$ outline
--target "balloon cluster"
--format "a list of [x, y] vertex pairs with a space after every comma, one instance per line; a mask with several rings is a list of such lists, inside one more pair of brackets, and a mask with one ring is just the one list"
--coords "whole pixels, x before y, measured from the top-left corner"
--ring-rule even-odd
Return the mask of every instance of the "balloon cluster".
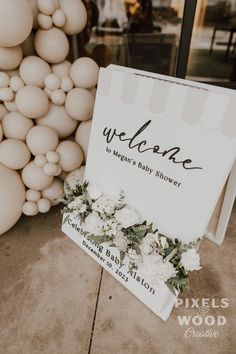
[[[63, 183], [65, 178], [72, 183], [75, 178], [82, 178], [84, 169], [82, 165], [86, 161], [88, 141], [90, 130], [98, 77], [99, 67], [92, 59], [86, 57], [77, 59], [73, 64], [66, 60], [69, 52], [69, 46], [68, 35], [80, 33], [84, 29], [87, 19], [86, 9], [81, 0], [0, 0], [0, 201], [0, 235], [6, 231], [16, 223], [22, 213], [31, 216], [49, 211], [52, 206], [59, 203], [64, 194]], [[32, 55], [27, 55], [25, 49], [29, 42], [33, 38]]]

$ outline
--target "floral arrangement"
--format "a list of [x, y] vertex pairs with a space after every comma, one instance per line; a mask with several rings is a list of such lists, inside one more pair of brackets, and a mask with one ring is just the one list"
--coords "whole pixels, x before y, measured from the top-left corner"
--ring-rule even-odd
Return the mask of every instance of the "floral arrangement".
[[73, 190], [67, 183], [66, 187], [67, 193], [64, 202], [66, 204], [61, 213], [68, 214], [64, 219], [64, 224], [67, 220], [71, 212], [79, 219], [82, 232], [92, 242], [96, 244], [106, 243], [112, 247], [117, 247], [120, 253], [120, 258], [123, 263], [125, 257], [128, 259], [130, 272], [134, 269], [139, 269], [149, 279], [152, 284], [157, 286], [164, 282], [174, 294], [188, 286], [188, 271], [200, 270], [200, 257], [197, 250], [200, 239], [195, 242], [184, 244], [177, 239], [173, 240], [161, 234], [154, 228], [153, 224], [141, 219], [137, 212], [125, 203], [125, 197], [123, 192], [121, 192], [118, 200], [116, 201], [104, 195], [101, 186], [85, 182], [82, 184], [77, 184]]

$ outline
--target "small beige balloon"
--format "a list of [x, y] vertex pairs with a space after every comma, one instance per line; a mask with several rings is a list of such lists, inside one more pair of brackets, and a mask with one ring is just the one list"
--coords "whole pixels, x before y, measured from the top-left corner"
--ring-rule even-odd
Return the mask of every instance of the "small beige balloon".
[[70, 76], [74, 83], [76, 87], [82, 88], [89, 89], [97, 85], [98, 81], [99, 70], [99, 66], [97, 64], [93, 59], [87, 57], [84, 57], [77, 59], [72, 65], [70, 72]]
[[51, 29], [47, 30], [38, 30], [35, 36], [34, 45], [35, 45], [35, 49], [39, 56], [45, 60], [49, 63], [59, 63], [63, 61], [67, 56], [69, 52], [69, 43], [67, 38], [64, 32], [56, 27], [52, 27]]
[[72, 90], [73, 86], [73, 82], [70, 77], [63, 77], [61, 80], [61, 84], [60, 88], [65, 92], [67, 93], [68, 92], [71, 90]]
[[31, 189], [30, 189], [26, 191], [26, 200], [28, 201], [37, 202], [41, 197], [41, 193], [38, 191]]
[[51, 100], [54, 104], [58, 105], [62, 105], [64, 104], [66, 99], [66, 95], [64, 91], [60, 89], [56, 89], [58, 90], [53, 91], [51, 95]]
[[43, 168], [44, 173], [49, 176], [58, 176], [60, 174], [61, 170], [60, 169], [59, 170], [60, 166], [54, 163], [47, 163]]
[[31, 152], [34, 156], [41, 155], [45, 155], [48, 151], [52, 151], [55, 150], [58, 144], [59, 140], [58, 136], [56, 132], [56, 131], [51, 128], [46, 126], [42, 126], [38, 125], [39, 126], [35, 126], [28, 132], [26, 140], [28, 146]]
[[38, 86], [42, 88], [44, 87], [44, 81], [46, 76], [51, 73], [51, 69], [48, 63], [39, 57], [37, 56], [29, 56], [25, 58], [24, 58], [19, 68], [19, 72], [21, 77], [27, 86], [28, 85], [34, 85]]
[[65, 60], [64, 61], [58, 64], [55, 64], [51, 67], [53, 72], [61, 78], [65, 77], [69, 77], [69, 75], [70, 69], [72, 65], [69, 61]]
[[48, 112], [49, 108], [49, 101], [47, 96], [45, 92], [37, 86], [27, 85], [20, 89], [16, 94], [15, 101], [19, 112], [25, 116], [33, 119], [38, 118], [43, 116]]
[[59, 0], [61, 10], [62, 10], [65, 15], [66, 19], [65, 25], [63, 27], [63, 31], [67, 34], [69, 35], [76, 34], [80, 33], [85, 27], [87, 22], [87, 12], [85, 7], [82, 1], [80, 0]]
[[20, 140], [25, 141], [29, 130], [33, 127], [33, 122], [32, 120], [25, 117], [18, 112], [12, 112], [7, 114], [6, 114], [2, 121], [2, 124], [5, 137], [9, 139], [16, 139]]
[[4, 101], [5, 102], [9, 102], [13, 100], [14, 98], [14, 92], [8, 87], [2, 87], [4, 88], [0, 88], [0, 100]]
[[38, 209], [40, 213], [46, 213], [50, 210], [51, 206], [51, 204], [49, 200], [45, 198], [40, 199], [37, 203]]
[[16, 93], [17, 92], [24, 86], [24, 82], [22, 80], [19, 76], [12, 76], [10, 80], [10, 86], [9, 84], [11, 90]]
[[58, 205], [64, 197], [63, 184], [61, 180], [57, 178], [55, 178], [52, 184], [46, 189], [42, 191], [42, 195], [43, 197], [48, 199], [50, 202], [52, 206]]
[[65, 25], [66, 19], [64, 12], [60, 9], [57, 9], [52, 16], [52, 20], [54, 25], [58, 27], [63, 27]]
[[64, 107], [65, 106], [59, 106], [52, 104], [51, 104], [48, 112], [45, 116], [41, 118], [36, 120], [36, 124], [48, 126], [54, 129], [58, 134], [60, 139], [68, 136], [72, 134], [75, 130], [78, 123], [79, 122], [73, 119], [72, 119], [66, 111]]
[[16, 170], [24, 168], [30, 160], [31, 156], [30, 152], [25, 143], [19, 140], [13, 139], [6, 139], [0, 143], [0, 163], [11, 169]]
[[38, 24], [40, 28], [46, 30], [50, 29], [53, 25], [52, 19], [51, 16], [48, 16], [41, 13], [39, 13], [37, 18]]
[[58, 146], [56, 150], [56, 152], [60, 154], [60, 159], [59, 164], [63, 171], [65, 172], [69, 172], [74, 170], [80, 167], [83, 161], [83, 154], [82, 150], [79, 145], [74, 142], [70, 141], [62, 141]]
[[8, 75], [6, 75], [8, 74], [4, 72], [0, 72], [0, 88], [8, 87], [9, 83], [10, 83], [10, 79]]
[[58, 153], [54, 151], [49, 151], [48, 153], [47, 151], [46, 158], [49, 163], [53, 163], [57, 164], [59, 161], [60, 157]]
[[18, 109], [16, 105], [15, 100], [11, 101], [8, 102], [6, 101], [5, 100], [4, 104], [8, 112], [17, 112], [18, 110]]
[[45, 175], [42, 168], [36, 166], [34, 162], [32, 161], [27, 165], [26, 165], [22, 171], [22, 179], [24, 184], [30, 189], [39, 190], [37, 191], [43, 190], [50, 186], [51, 185], [53, 181], [53, 177]]
[[73, 88], [67, 95], [65, 106], [66, 110], [71, 117], [79, 121], [83, 121], [88, 120], [92, 117], [94, 105], [94, 98], [92, 94], [88, 91], [82, 88]]
[[23, 183], [18, 173], [0, 164], [0, 225], [0, 235], [4, 233], [10, 229], [18, 220], [22, 214], [22, 208], [25, 201], [25, 188]]
[[37, 215], [39, 211], [38, 208], [37, 203], [36, 203], [32, 201], [28, 201], [26, 202], [25, 202], [22, 208], [22, 211], [24, 215], [29, 216], [33, 216]]
[[60, 85], [61, 85], [61, 81], [59, 76], [54, 73], [49, 73], [51, 74], [48, 74], [45, 78], [44, 82], [46, 87], [51, 90], [55, 90], [59, 89]]
[[81, 122], [78, 127], [75, 136], [75, 142], [81, 146], [84, 153], [85, 158], [87, 158], [88, 149], [90, 133], [92, 121], [90, 119], [89, 121]]
[[46, 159], [45, 155], [37, 155], [34, 160], [36, 166], [39, 167], [43, 168], [47, 163], [47, 159]]
[[45, 15], [51, 16], [56, 10], [55, 1], [53, 0], [38, 0], [38, 8], [41, 13]]
[[1, 122], [4, 117], [8, 112], [6, 108], [3, 104], [0, 104], [0, 120]]
[[27, 0], [1, 0], [0, 3], [0, 46], [5, 47], [12, 47], [20, 44], [27, 38], [31, 31], [33, 24], [33, 15], [31, 7]]
[[18, 46], [9, 48], [0, 47], [0, 70], [12, 70], [18, 67], [23, 57], [23, 52], [21, 46]]

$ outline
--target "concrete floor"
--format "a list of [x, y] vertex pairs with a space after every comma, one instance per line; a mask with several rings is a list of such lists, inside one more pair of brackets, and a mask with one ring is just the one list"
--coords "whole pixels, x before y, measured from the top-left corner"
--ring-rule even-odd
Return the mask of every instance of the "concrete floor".
[[[46, 215], [41, 215], [31, 218], [23, 216], [16, 226], [0, 238], [0, 354], [35, 354], [39, 353], [50, 354], [172, 354], [236, 354], [236, 320], [236, 286], [235, 282], [236, 270], [235, 256], [236, 218], [236, 210], [233, 211], [224, 243], [220, 248], [205, 238], [200, 249], [203, 269], [199, 272], [192, 273], [190, 278], [191, 290], [183, 292], [182, 299], [198, 298], [201, 302], [203, 298], [216, 299], [206, 315], [225, 316], [226, 325], [200, 326], [193, 325], [181, 326], [178, 321], [178, 315], [197, 316], [200, 309], [183, 306], [174, 309], [166, 323], [156, 316], [127, 290], [91, 259], [60, 231], [61, 214], [58, 206]], [[218, 334], [218, 338], [185, 338], [185, 330], [191, 326], [196, 331], [215, 330]], [[229, 308], [213, 308], [223, 298], [229, 298]]]

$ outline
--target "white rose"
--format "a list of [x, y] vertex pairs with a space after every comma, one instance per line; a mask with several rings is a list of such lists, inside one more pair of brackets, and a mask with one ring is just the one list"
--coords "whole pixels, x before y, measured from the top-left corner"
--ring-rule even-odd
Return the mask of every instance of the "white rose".
[[100, 196], [101, 198], [102, 192], [102, 187], [100, 185], [96, 184], [89, 183], [88, 187], [87, 188], [88, 193], [90, 197], [93, 200], [97, 200]]
[[152, 233], [148, 233], [143, 239], [140, 246], [141, 251], [143, 255], [146, 255], [152, 253], [155, 247], [156, 243], [156, 235]]
[[103, 225], [103, 222], [97, 213], [93, 212], [87, 216], [82, 226], [83, 231], [87, 232], [96, 236], [101, 236], [103, 233], [102, 229]]
[[142, 256], [139, 254], [137, 254], [136, 250], [130, 248], [128, 251], [128, 255], [130, 259], [130, 261], [134, 263], [136, 265], [138, 265], [142, 260]]
[[115, 236], [117, 233], [119, 228], [118, 227], [117, 221], [115, 219], [112, 219], [105, 221], [103, 225], [103, 228], [104, 232], [106, 235], [112, 237], [110, 236]]
[[115, 216], [116, 220], [123, 226], [121, 227], [127, 228], [136, 224], [139, 222], [139, 217], [135, 210], [128, 207], [125, 207], [121, 209], [116, 211]]
[[171, 278], [176, 276], [176, 271], [173, 265], [173, 264], [168, 261], [164, 262], [162, 257], [158, 254], [150, 254], [152, 255], [147, 255], [143, 256], [143, 262], [141, 263], [139, 268], [143, 275], [149, 279], [150, 283], [157, 286], [161, 284]]
[[200, 257], [195, 248], [191, 248], [193, 249], [188, 249], [188, 250], [182, 253], [180, 262], [187, 272], [190, 271], [199, 270], [201, 269], [200, 262]]
[[114, 243], [119, 250], [125, 252], [126, 252], [128, 244], [128, 241], [126, 236], [124, 236], [123, 232], [120, 231], [119, 234], [118, 232], [114, 239]]
[[93, 210], [101, 214], [111, 215], [114, 213], [115, 209], [115, 202], [111, 199], [107, 197], [103, 196], [102, 196], [94, 202], [92, 206]]

